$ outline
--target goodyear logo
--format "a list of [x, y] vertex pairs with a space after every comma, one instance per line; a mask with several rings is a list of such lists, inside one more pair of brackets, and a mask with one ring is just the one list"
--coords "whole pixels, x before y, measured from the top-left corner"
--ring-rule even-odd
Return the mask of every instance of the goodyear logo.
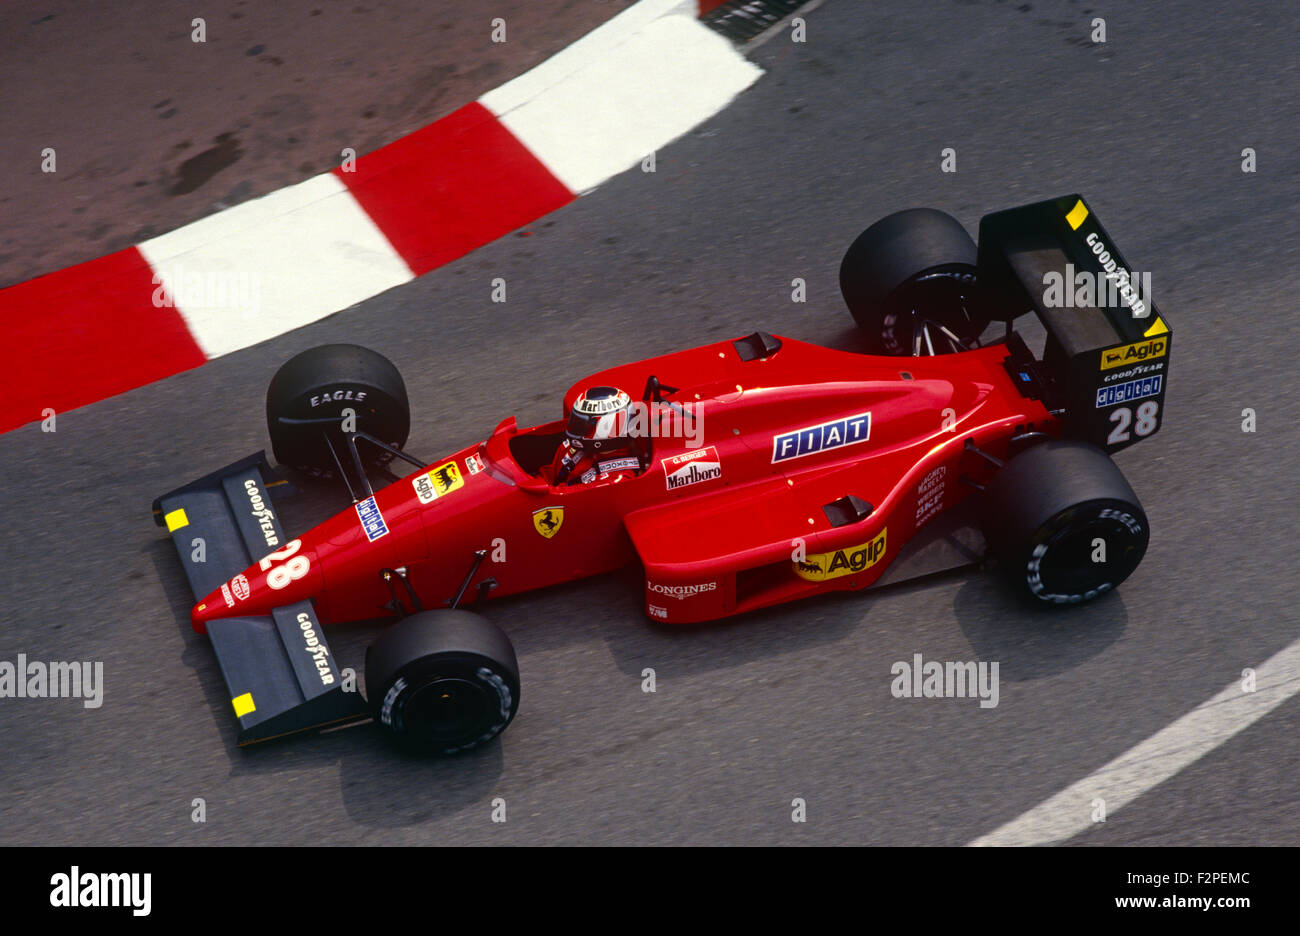
[[885, 554], [887, 527], [870, 541], [859, 546], [839, 550], [832, 552], [807, 556], [803, 561], [795, 561], [794, 570], [799, 577], [812, 582], [820, 582], [850, 574], [861, 572], [879, 562]]
[[772, 464], [866, 441], [869, 437], [871, 416], [870, 411], [813, 426], [774, 436]]
[[1168, 338], [1163, 336], [1115, 348], [1106, 349], [1102, 351], [1100, 370], [1106, 370], [1156, 358], [1162, 357], [1166, 354], [1168, 346]]

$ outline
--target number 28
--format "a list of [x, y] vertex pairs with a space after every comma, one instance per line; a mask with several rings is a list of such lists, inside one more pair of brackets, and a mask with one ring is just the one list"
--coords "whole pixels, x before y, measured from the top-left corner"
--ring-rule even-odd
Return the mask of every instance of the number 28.
[[[301, 546], [301, 540], [295, 539], [287, 544], [283, 549], [271, 553], [259, 561], [260, 568], [264, 571], [269, 570], [267, 576], [267, 585], [272, 589], [277, 590], [285, 588], [292, 581], [302, 578], [309, 570], [310, 562], [306, 556], [296, 555]], [[272, 568], [274, 561], [289, 559], [281, 565]]]
[[1129, 428], [1131, 422], [1134, 432], [1140, 437], [1145, 437], [1154, 432], [1158, 425], [1158, 402], [1153, 400], [1145, 402], [1138, 406], [1135, 419], [1129, 407], [1121, 407], [1111, 413], [1109, 419], [1115, 424], [1107, 439], [1107, 443], [1113, 445], [1128, 441], [1130, 437]]

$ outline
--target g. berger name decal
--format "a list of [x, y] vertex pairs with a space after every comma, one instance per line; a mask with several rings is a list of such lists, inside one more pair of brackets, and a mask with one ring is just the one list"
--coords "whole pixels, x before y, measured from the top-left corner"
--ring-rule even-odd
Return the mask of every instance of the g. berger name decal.
[[1165, 356], [1168, 346], [1168, 336], [1160, 336], [1154, 338], [1111, 349], [1104, 349], [1101, 353], [1100, 370], [1107, 370]]
[[665, 458], [663, 462], [665, 474], [666, 490], [676, 490], [694, 484], [716, 479], [723, 475], [716, 447], [710, 446], [699, 450]]
[[875, 538], [864, 544], [821, 554], [809, 555], [802, 561], [795, 561], [793, 565], [795, 573], [803, 579], [814, 582], [820, 582], [864, 571], [880, 561], [886, 550], [886, 527]]

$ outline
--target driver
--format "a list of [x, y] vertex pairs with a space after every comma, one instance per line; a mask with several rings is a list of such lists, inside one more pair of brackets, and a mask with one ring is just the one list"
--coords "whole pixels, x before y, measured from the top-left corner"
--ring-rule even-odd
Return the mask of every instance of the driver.
[[570, 412], [563, 442], [557, 451], [553, 466], [554, 485], [584, 483], [612, 475], [633, 474], [641, 468], [639, 448], [628, 434], [633, 404], [627, 392], [608, 386], [590, 387], [580, 393]]

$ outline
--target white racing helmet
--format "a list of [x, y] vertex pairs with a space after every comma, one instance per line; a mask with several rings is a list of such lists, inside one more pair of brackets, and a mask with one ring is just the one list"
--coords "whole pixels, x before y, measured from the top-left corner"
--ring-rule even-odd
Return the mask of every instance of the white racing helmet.
[[598, 386], [586, 389], [579, 395], [570, 412], [566, 430], [566, 436], [572, 448], [581, 450], [593, 457], [625, 450], [631, 443], [627, 434], [632, 403], [629, 393], [613, 387]]

